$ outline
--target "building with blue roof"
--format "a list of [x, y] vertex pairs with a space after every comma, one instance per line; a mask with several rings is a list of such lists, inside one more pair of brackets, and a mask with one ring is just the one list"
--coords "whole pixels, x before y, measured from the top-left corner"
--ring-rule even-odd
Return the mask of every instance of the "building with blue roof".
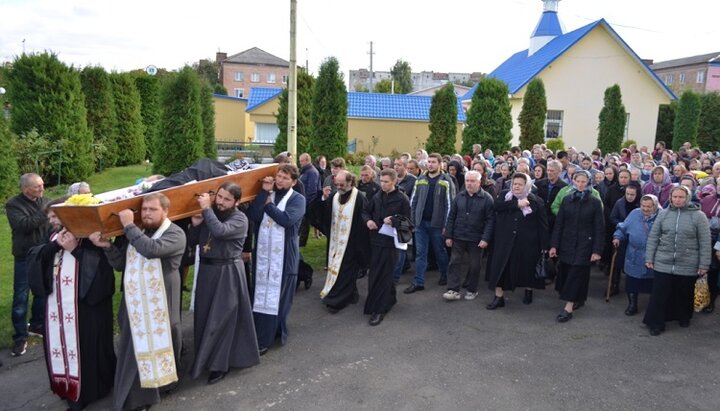
[[[626, 129], [626, 137], [637, 141], [639, 145], [653, 146], [659, 105], [668, 103], [677, 97], [671, 91], [605, 20], [601, 19], [569, 32], [565, 32], [558, 17], [558, 0], [543, 0], [544, 10], [538, 23], [531, 35], [529, 48], [513, 54], [487, 76], [503, 80], [509, 87], [513, 121], [513, 144], [518, 144], [520, 131], [517, 119], [521, 111], [523, 98], [528, 83], [535, 78], [541, 78], [545, 84], [547, 103], [546, 137], [562, 137], [566, 144], [588, 152], [597, 146], [598, 117], [603, 105], [605, 89], [615, 84], [620, 86], [628, 118]], [[460, 99], [468, 106], [477, 87], [476, 85]]]

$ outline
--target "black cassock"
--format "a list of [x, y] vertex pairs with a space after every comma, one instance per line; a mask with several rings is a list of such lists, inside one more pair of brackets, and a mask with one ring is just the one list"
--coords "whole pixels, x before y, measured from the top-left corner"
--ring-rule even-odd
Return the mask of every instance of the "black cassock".
[[[367, 262], [369, 257], [367, 228], [362, 219], [362, 213], [367, 201], [362, 193], [358, 192], [355, 203], [351, 228], [339, 272], [333, 287], [327, 295], [322, 299], [323, 303], [334, 308], [341, 309], [352, 303], [356, 303], [359, 298], [356, 283], [358, 273], [361, 267], [367, 267]], [[320, 229], [328, 239], [328, 243], [335, 240], [331, 235], [332, 210], [333, 198], [334, 194], [324, 201], [321, 199], [312, 203], [310, 212], [313, 214], [313, 218], [320, 223]], [[341, 195], [339, 200], [342, 205], [350, 199], [351, 191], [348, 191], [345, 195]]]
[[[113, 271], [103, 251], [95, 246], [88, 240], [81, 240], [79, 245], [72, 253], [78, 263], [79, 273], [79, 282], [77, 286], [77, 319], [80, 354], [80, 392], [79, 403], [85, 405], [105, 397], [113, 387], [116, 359], [113, 343], [113, 312], [112, 299], [115, 289], [115, 280]], [[28, 271], [35, 295], [47, 297], [53, 292], [53, 268], [55, 255], [63, 250], [56, 242], [52, 241], [32, 249], [28, 257]], [[50, 363], [49, 354], [45, 343], [46, 364]]]

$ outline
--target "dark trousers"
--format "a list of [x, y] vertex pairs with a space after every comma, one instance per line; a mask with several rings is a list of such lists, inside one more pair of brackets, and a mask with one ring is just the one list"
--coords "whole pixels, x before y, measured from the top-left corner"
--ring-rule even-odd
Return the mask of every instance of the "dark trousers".
[[300, 239], [299, 240], [299, 246], [301, 247], [305, 247], [307, 243], [309, 235], [310, 227], [310, 225], [307, 217], [304, 217], [301, 222], [301, 224], [299, 230]]
[[658, 272], [656, 270], [653, 282], [653, 289], [645, 316], [643, 322], [652, 329], [656, 329], [665, 330], [665, 321], [677, 320], [681, 322], [685, 322], [689, 321], [693, 313], [694, 295], [694, 287], [697, 276], [684, 276]]
[[458, 240], [454, 240], [448, 270], [448, 290], [453, 290], [459, 293], [462, 283], [462, 277], [466, 277], [464, 282], [467, 284], [467, 291], [472, 292], [477, 292], [481, 268], [482, 268], [482, 258], [483, 250], [478, 246], [478, 242]]
[[[28, 276], [26, 270], [26, 260], [15, 258], [14, 263], [14, 271], [13, 294], [11, 317], [15, 332], [12, 338], [14, 342], [26, 340], [28, 336], [27, 316], [29, 296], [29, 287]], [[34, 327], [39, 327], [44, 325], [45, 299], [33, 295], [30, 324]]]

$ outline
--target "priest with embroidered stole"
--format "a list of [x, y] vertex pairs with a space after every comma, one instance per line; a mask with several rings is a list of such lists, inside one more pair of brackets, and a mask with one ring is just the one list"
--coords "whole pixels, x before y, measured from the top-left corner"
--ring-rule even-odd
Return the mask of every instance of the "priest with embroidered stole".
[[248, 216], [255, 225], [256, 242], [254, 255], [255, 285], [253, 312], [260, 355], [264, 355], [278, 337], [283, 346], [287, 341], [288, 331], [287, 320], [293, 301], [299, 267], [299, 227], [305, 212], [305, 198], [293, 189], [299, 176], [298, 168], [291, 164], [283, 164], [278, 167], [275, 177], [267, 176], [262, 181], [262, 188], [248, 210]]
[[67, 401], [70, 410], [82, 410], [89, 404], [106, 396], [112, 388], [116, 360], [113, 343], [113, 311], [112, 298], [115, 288], [114, 273], [103, 251], [87, 240], [77, 238], [70, 232], [63, 228], [60, 221], [50, 206], [64, 202], [65, 198], [50, 201], [45, 210], [53, 230], [47, 243], [32, 248], [28, 255], [29, 279], [34, 295], [46, 297], [46, 311], [44, 340], [45, 356], [52, 392]]
[[393, 280], [393, 274], [398, 254], [396, 247], [400, 247], [395, 230], [399, 225], [401, 217], [410, 218], [410, 205], [408, 197], [396, 188], [397, 172], [393, 169], [385, 169], [380, 174], [380, 181], [381, 191], [370, 200], [363, 214], [363, 218], [369, 230], [371, 254], [369, 269], [369, 278], [368, 293], [363, 312], [371, 316], [369, 322], [372, 327], [378, 325], [396, 302], [396, 292]]
[[334, 182], [336, 191], [333, 195], [330, 186], [324, 187], [321, 199], [313, 204], [311, 212], [315, 215], [315, 220], [321, 222], [322, 233], [328, 238], [329, 245], [327, 274], [324, 286], [320, 293], [323, 302], [331, 313], [336, 313], [350, 304], [357, 303], [359, 296], [356, 285], [357, 274], [361, 267], [366, 267], [369, 259], [368, 246], [368, 231], [362, 219], [362, 213], [367, 201], [365, 195], [355, 187], [355, 178], [349, 171], [341, 170], [335, 177]]
[[169, 199], [161, 193], [151, 193], [144, 196], [141, 211], [142, 229], [134, 224], [134, 211], [128, 209], [119, 211], [118, 215], [125, 234], [112, 243], [98, 232], [92, 233], [89, 237], [94, 244], [104, 249], [110, 263], [116, 270], [123, 272], [123, 294], [119, 309], [118, 318], [120, 329], [112, 406], [116, 410], [126, 409], [141, 410], [161, 401], [159, 388], [176, 382], [182, 342], [182, 332], [180, 320], [181, 290], [179, 268], [186, 245], [186, 238], [183, 230], [168, 219]]
[[206, 370], [210, 371], [207, 383], [212, 384], [222, 380], [230, 368], [247, 368], [259, 363], [258, 346], [242, 257], [243, 247], [248, 229], [248, 219], [238, 208], [242, 194], [241, 187], [232, 182], [225, 182], [216, 190], [214, 204], [208, 192], [200, 195], [198, 200], [202, 213], [192, 217], [192, 225], [188, 234], [188, 242], [192, 248], [199, 244], [199, 265], [196, 269], [196, 282], [194, 306], [194, 334], [195, 358], [191, 373], [194, 379]]

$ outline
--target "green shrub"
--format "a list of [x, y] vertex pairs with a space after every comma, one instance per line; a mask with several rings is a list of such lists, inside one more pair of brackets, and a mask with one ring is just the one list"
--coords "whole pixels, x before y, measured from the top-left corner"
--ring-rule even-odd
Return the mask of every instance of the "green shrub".
[[560, 138], [554, 138], [550, 139], [548, 139], [545, 143], [547, 148], [553, 151], [553, 153], [557, 153], [559, 151], [565, 150], [565, 146], [564, 141]]

